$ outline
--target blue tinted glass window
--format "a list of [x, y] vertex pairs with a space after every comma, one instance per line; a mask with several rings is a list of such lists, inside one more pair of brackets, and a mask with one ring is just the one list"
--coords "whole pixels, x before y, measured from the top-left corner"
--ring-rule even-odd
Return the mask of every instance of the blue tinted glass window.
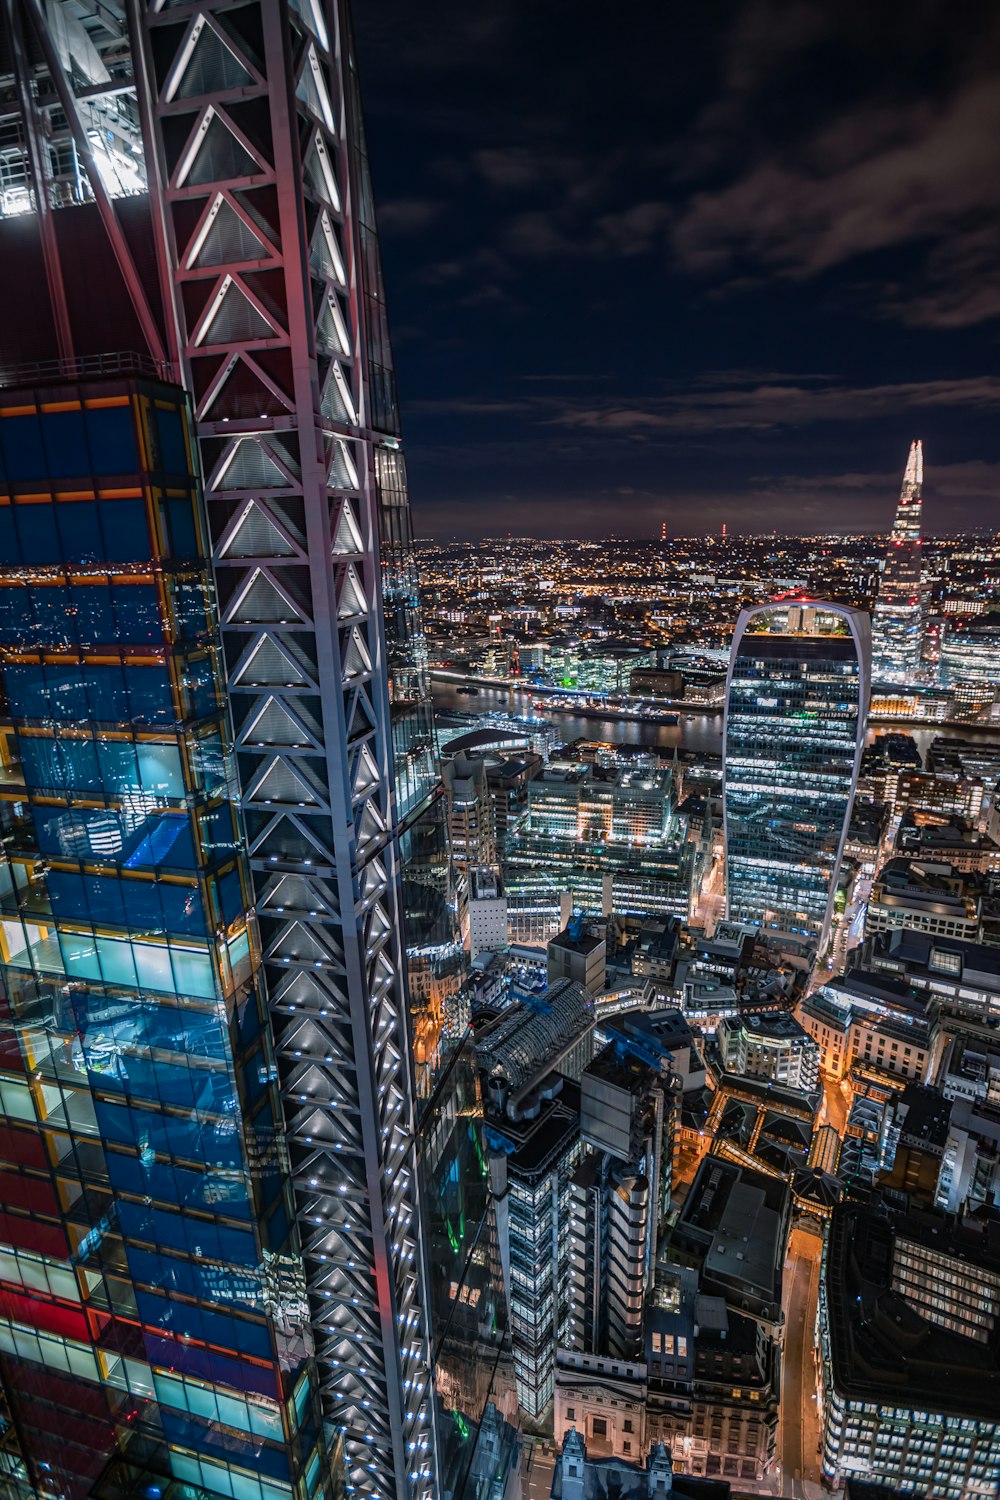
[[0, 563], [7, 565], [20, 563], [21, 559], [20, 549], [15, 520], [15, 509], [11, 504], [0, 505]]
[[170, 681], [166, 670], [163, 666], [149, 667], [127, 666], [124, 671], [128, 687], [131, 716], [133, 720], [142, 722], [171, 721], [175, 720]]
[[4, 673], [4, 684], [6, 688], [12, 716], [16, 718], [40, 718], [46, 714], [48, 705], [43, 668], [39, 666], [10, 664], [6, 667]]
[[87, 501], [61, 502], [54, 508], [60, 538], [62, 559], [70, 563], [94, 562], [103, 559], [102, 537], [98, 521], [98, 507], [96, 502]]
[[85, 414], [90, 447], [93, 474], [98, 476], [132, 474], [138, 467], [135, 437], [130, 406], [89, 409]]
[[185, 442], [183, 424], [180, 412], [176, 410], [165, 410], [157, 408], [156, 419], [159, 438], [161, 466], [164, 472], [177, 475], [187, 474], [190, 470]]
[[90, 460], [86, 440], [83, 414], [80, 410], [55, 413], [41, 413], [40, 420], [48, 473], [52, 477], [89, 476], [91, 472]]
[[102, 785], [95, 744], [90, 738], [47, 738], [21, 735], [19, 741], [26, 781], [29, 787], [59, 791], [99, 790]]
[[136, 748], [141, 783], [144, 790], [174, 797], [185, 796], [179, 749], [174, 745], [138, 744]]
[[[28, 590], [22, 587], [2, 587], [0, 591], [0, 639], [8, 644], [23, 644], [31, 639], [33, 626], [31, 597]], [[0, 518], [4, 513], [0, 509]]]
[[129, 700], [126, 693], [125, 674], [122, 668], [117, 666], [101, 666], [90, 664], [85, 668], [89, 705], [89, 717], [99, 722], [112, 723], [128, 721], [129, 717]]
[[158, 593], [154, 585], [119, 585], [113, 585], [117, 638], [122, 643], [160, 642], [163, 638], [163, 630]]
[[19, 481], [45, 478], [47, 474], [44, 448], [39, 420], [34, 414], [7, 418], [0, 421], [0, 439], [8, 480]]
[[150, 559], [151, 551], [145, 504], [143, 498], [129, 498], [103, 502], [100, 508], [106, 558], [113, 561], [137, 562]]
[[55, 523], [55, 507], [51, 504], [32, 504], [20, 504], [15, 508], [16, 522], [23, 561], [27, 563], [53, 563], [60, 560], [60, 549]]
[[75, 615], [78, 641], [82, 644], [112, 644], [115, 640], [115, 629], [111, 590], [107, 585], [71, 585], [70, 596]]
[[38, 644], [45, 646], [66, 646], [73, 642], [73, 620], [69, 607], [69, 594], [67, 588], [60, 586], [36, 587], [31, 590], [31, 597], [34, 608], [35, 623], [32, 632], [32, 639]]
[[188, 814], [162, 814], [150, 816], [126, 841], [121, 855], [122, 863], [131, 869], [160, 867], [172, 870], [188, 870], [196, 868], [197, 862]]
[[200, 890], [196, 887], [161, 885], [158, 890], [162, 908], [162, 922], [166, 931], [194, 935], [204, 935], [206, 931], [206, 919]]
[[162, 507], [170, 540], [170, 553], [173, 558], [194, 558], [200, 555], [200, 548], [191, 498], [183, 499], [168, 499]]

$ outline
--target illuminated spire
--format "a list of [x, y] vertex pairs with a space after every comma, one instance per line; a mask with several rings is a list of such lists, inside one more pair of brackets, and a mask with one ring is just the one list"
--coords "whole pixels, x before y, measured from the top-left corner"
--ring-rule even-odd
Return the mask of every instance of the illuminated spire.
[[873, 674], [876, 681], [911, 684], [919, 676], [922, 632], [921, 549], [923, 458], [921, 440], [915, 440], [910, 448], [873, 617]]

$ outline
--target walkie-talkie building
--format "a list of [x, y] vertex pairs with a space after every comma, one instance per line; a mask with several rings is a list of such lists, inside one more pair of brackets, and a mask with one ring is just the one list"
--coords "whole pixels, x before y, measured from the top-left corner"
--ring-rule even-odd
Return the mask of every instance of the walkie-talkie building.
[[728, 677], [724, 735], [724, 812], [727, 914], [730, 918], [788, 932], [822, 950], [829, 934], [841, 862], [860, 763], [870, 692], [870, 645], [868, 616], [843, 606], [819, 602], [759, 605], [741, 613], [733, 640]]
[[[385, 305], [350, 29], [344, 0], [101, 4], [9, 0], [1, 21], [0, 267], [11, 294], [0, 337], [0, 970], [2, 974], [0, 1304], [0, 1491], [12, 1495], [289, 1500], [351, 1493], [386, 1500], [501, 1490], [514, 1450], [505, 1337], [459, 982]], [[418, 973], [418, 1080], [407, 1010], [406, 951]]]

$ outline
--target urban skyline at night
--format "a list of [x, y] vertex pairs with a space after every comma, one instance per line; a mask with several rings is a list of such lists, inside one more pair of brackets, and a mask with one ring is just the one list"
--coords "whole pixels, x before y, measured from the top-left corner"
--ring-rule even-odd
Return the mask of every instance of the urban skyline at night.
[[8, 0], [0, 15], [0, 263], [9, 292], [0, 326], [0, 1500], [1000, 1500], [1000, 467], [990, 346], [1000, 308], [996, 205], [1000, 28], [985, 4], [956, 26], [918, 5], [906, 23], [855, 1], [716, 0], [695, 10], [648, 5], [613, 20], [595, 5], [414, 9], [337, 0]]

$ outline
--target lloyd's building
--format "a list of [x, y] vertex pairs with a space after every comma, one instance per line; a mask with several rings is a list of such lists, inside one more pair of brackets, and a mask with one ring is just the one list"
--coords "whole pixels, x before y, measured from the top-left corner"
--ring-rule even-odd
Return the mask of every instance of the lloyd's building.
[[[355, 1494], [379, 1500], [502, 1494], [516, 1458], [512, 1387], [461, 988], [382, 281], [351, 37], [344, 0], [253, 0], [173, 5], [169, 0], [6, 0], [0, 35], [0, 592], [0, 1496], [111, 1500], [305, 1500]], [[411, 1016], [406, 970], [419, 974], [419, 1009]]]

